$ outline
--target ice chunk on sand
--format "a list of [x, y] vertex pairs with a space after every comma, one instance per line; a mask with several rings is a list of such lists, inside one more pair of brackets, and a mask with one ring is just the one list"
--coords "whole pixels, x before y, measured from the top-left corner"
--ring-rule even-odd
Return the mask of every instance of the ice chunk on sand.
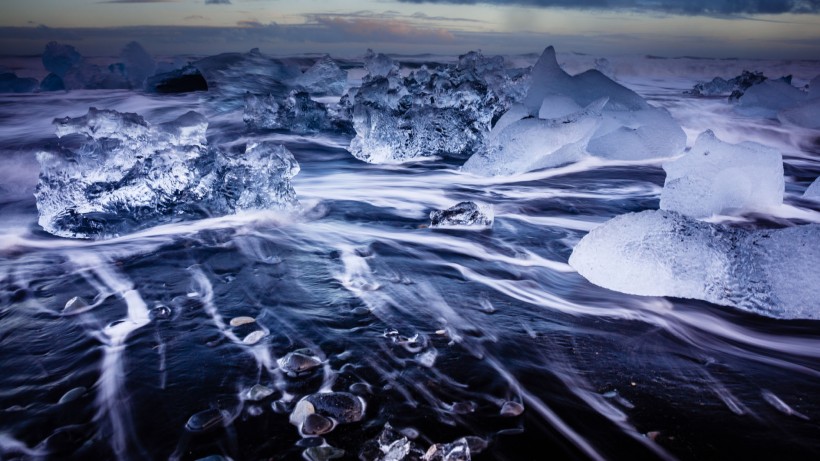
[[635, 160], [667, 157], [679, 154], [685, 147], [686, 135], [678, 124], [665, 109], [653, 107], [636, 93], [610, 79], [597, 70], [590, 70], [571, 77], [558, 65], [554, 48], [548, 46], [532, 70], [532, 83], [523, 103], [528, 109], [530, 114], [545, 118], [563, 116], [602, 98], [608, 98], [608, 102], [603, 109], [603, 122], [594, 133], [587, 149], [589, 153], [605, 158], [620, 160]]
[[771, 118], [775, 118], [780, 111], [792, 108], [797, 106], [808, 100], [808, 94], [800, 90], [783, 80], [770, 80], [757, 85], [753, 86], [744, 93], [735, 107], [735, 111], [743, 115], [750, 116]]
[[466, 226], [483, 227], [491, 227], [494, 219], [492, 205], [479, 205], [471, 201], [465, 201], [457, 204], [445, 210], [438, 210], [430, 212], [431, 227], [462, 227]]
[[40, 180], [35, 194], [39, 213], [39, 224], [48, 232], [62, 237], [91, 238], [115, 236], [167, 222], [233, 213], [238, 210], [253, 208], [291, 209], [298, 205], [289, 179], [298, 171], [298, 166], [290, 153], [282, 147], [267, 143], [249, 147], [242, 159], [209, 146], [205, 137], [208, 122], [201, 114], [190, 112], [171, 122], [152, 126], [139, 115], [91, 108], [84, 117], [55, 119], [58, 143], [36, 154], [41, 166]]
[[399, 73], [399, 66], [387, 55], [380, 53], [375, 53], [372, 49], [368, 49], [363, 59], [364, 61], [364, 66], [371, 78], [397, 76]]
[[664, 296], [699, 299], [772, 317], [788, 319], [797, 318], [820, 319], [820, 284], [816, 284], [816, 268], [820, 262], [820, 246], [815, 244], [820, 236], [820, 225], [814, 224], [773, 230], [769, 229], [752, 231], [701, 222], [674, 212], [659, 210], [653, 210], [619, 216], [593, 230], [576, 245], [568, 263], [592, 283], [610, 289], [635, 295]]
[[803, 103], [795, 107], [782, 110], [778, 113], [777, 117], [784, 125], [794, 125], [815, 130], [820, 129], [820, 97]]
[[402, 162], [416, 159], [443, 156], [465, 158], [481, 149], [489, 134], [492, 120], [505, 111], [511, 101], [496, 93], [488, 82], [504, 87], [500, 82], [510, 78], [497, 64], [497, 60], [489, 59], [475, 53], [455, 64], [436, 69], [422, 68], [403, 78], [390, 71], [387, 77], [381, 76], [384, 65], [379, 67], [376, 74], [366, 76], [361, 87], [354, 91], [352, 113], [352, 122], [357, 135], [350, 144], [349, 151], [357, 158], [372, 163]]
[[296, 133], [309, 133], [321, 131], [347, 132], [351, 131], [350, 123], [333, 117], [324, 104], [314, 101], [309, 94], [303, 91], [292, 91], [286, 98], [278, 98], [274, 95], [260, 96], [246, 94], [245, 101], [244, 120], [247, 126], [252, 129], [286, 129]]
[[747, 89], [755, 85], [762, 83], [768, 79], [760, 72], [751, 72], [743, 69], [742, 74], [728, 80], [716, 76], [711, 82], [702, 82], [695, 85], [692, 90], [685, 92], [694, 96], [709, 96], [722, 95], [726, 96], [731, 95], [731, 99], [736, 99], [742, 96]]
[[296, 78], [295, 83], [306, 90], [310, 94], [318, 96], [329, 95], [343, 95], [347, 81], [347, 72], [341, 69], [331, 57], [326, 55], [317, 61], [300, 76]]
[[698, 218], [749, 210], [762, 210], [782, 204], [784, 192], [784, 174], [782, 156], [778, 151], [752, 142], [746, 142], [734, 145], [722, 142], [709, 130], [699, 136], [691, 150], [682, 157], [664, 165], [667, 175], [660, 202], [660, 209], [675, 211]]
[[591, 136], [601, 123], [601, 109], [608, 101], [604, 98], [591, 104], [583, 110], [561, 118], [545, 120], [530, 117], [513, 122], [504, 128], [495, 136], [491, 138], [485, 150], [474, 154], [463, 166], [461, 170], [475, 174], [488, 176], [513, 175], [548, 167], [556, 166], [576, 161], [585, 155], [585, 147]]
[[141, 89], [145, 86], [146, 79], [154, 74], [156, 70], [156, 63], [152, 56], [137, 42], [133, 41], [124, 46], [120, 56], [125, 68], [126, 76], [132, 88]]
[[814, 180], [804, 193], [802, 197], [809, 199], [816, 200], [820, 201], [820, 177]]

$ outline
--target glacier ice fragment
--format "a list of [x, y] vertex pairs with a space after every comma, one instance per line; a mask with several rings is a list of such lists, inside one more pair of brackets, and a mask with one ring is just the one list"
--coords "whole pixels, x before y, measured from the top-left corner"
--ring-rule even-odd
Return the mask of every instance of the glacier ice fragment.
[[162, 223], [233, 213], [242, 210], [265, 208], [289, 210], [299, 206], [289, 180], [300, 170], [290, 151], [280, 145], [269, 142], [247, 145], [244, 153], [226, 152], [208, 145], [206, 134], [208, 123], [205, 117], [195, 112], [188, 112], [173, 121], [152, 126], [137, 114], [91, 108], [84, 117], [55, 119], [58, 142], [36, 154], [41, 166], [40, 179], [35, 193], [40, 225], [48, 232], [62, 237], [93, 238], [116, 236]]
[[753, 230], [736, 229], [698, 221], [675, 212], [660, 210], [652, 210], [619, 216], [594, 229], [575, 246], [568, 263], [592, 283], [610, 289], [635, 295], [664, 296], [699, 299], [771, 317], [787, 319], [799, 318], [820, 319], [820, 285], [816, 283], [816, 268], [820, 262], [820, 246], [815, 244], [820, 236], [820, 225], [814, 224], [777, 229]]
[[492, 208], [490, 205], [479, 205], [474, 202], [466, 201], [457, 204], [445, 210], [435, 210], [430, 213], [431, 227], [457, 227], [466, 226], [491, 227], [494, 219]]
[[675, 211], [697, 218], [702, 218], [717, 214], [726, 214], [754, 210], [762, 210], [782, 204], [784, 192], [784, 183], [782, 155], [778, 151], [756, 143], [746, 142], [734, 145], [722, 142], [709, 130], [699, 136], [691, 150], [681, 157], [663, 165], [667, 174], [660, 201], [660, 209]]

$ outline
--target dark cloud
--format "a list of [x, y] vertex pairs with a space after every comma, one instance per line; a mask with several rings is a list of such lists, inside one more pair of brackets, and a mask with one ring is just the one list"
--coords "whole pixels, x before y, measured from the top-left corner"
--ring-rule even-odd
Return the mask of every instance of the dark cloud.
[[405, 3], [414, 3], [479, 4], [514, 5], [540, 7], [554, 7], [572, 9], [582, 9], [648, 11], [687, 15], [707, 15], [762, 14], [804, 13], [820, 13], [820, 0], [398, 0]]
[[108, 0], [106, 1], [101, 1], [97, 3], [120, 4], [131, 4], [152, 3], [166, 3], [175, 2], [179, 0]]
[[208, 5], [220, 5], [231, 4], [231, 0], [205, 0], [205, 4]]

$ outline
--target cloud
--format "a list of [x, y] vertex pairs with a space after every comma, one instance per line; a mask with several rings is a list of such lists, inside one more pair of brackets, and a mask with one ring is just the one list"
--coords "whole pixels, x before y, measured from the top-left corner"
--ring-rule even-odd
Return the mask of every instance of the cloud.
[[208, 5], [220, 5], [231, 4], [231, 0], [205, 0], [205, 4]]
[[166, 3], [175, 2], [178, 0], [109, 0], [105, 1], [101, 1], [97, 3], [118, 4], [131, 4], [154, 3]]
[[200, 15], [191, 15], [184, 18], [182, 18], [186, 21], [209, 20], [208, 19], [208, 18], [204, 16]]
[[359, 39], [379, 41], [412, 40], [419, 42], [434, 41], [439, 40], [450, 41], [454, 38], [451, 32], [445, 29], [419, 27], [406, 21], [390, 19], [375, 19], [356, 17], [347, 18], [336, 16], [326, 16], [318, 15], [313, 17], [317, 24], [333, 31], [337, 31], [346, 36]]
[[487, 4], [529, 6], [533, 7], [602, 10], [616, 10], [658, 12], [671, 14], [717, 16], [725, 15], [746, 14], [820, 13], [820, 0], [398, 0], [404, 3], [436, 3], [472, 5], [480, 3]]

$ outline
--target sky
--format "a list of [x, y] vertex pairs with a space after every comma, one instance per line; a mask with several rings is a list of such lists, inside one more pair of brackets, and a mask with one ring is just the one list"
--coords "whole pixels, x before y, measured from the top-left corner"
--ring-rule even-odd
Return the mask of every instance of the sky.
[[737, 58], [820, 59], [820, 0], [373, 0], [357, 1], [329, 0], [0, 0], [0, 55], [40, 55], [46, 43], [53, 40], [73, 45], [85, 56], [117, 55], [125, 44], [135, 39], [154, 55], [198, 54], [207, 55], [230, 51], [246, 51], [255, 47], [268, 54], [327, 53], [340, 57], [361, 55], [368, 48], [390, 53], [413, 54], [421, 53], [456, 54], [480, 48], [486, 54], [538, 53], [549, 44], [560, 50], [607, 56], [634, 54], [641, 55]]

